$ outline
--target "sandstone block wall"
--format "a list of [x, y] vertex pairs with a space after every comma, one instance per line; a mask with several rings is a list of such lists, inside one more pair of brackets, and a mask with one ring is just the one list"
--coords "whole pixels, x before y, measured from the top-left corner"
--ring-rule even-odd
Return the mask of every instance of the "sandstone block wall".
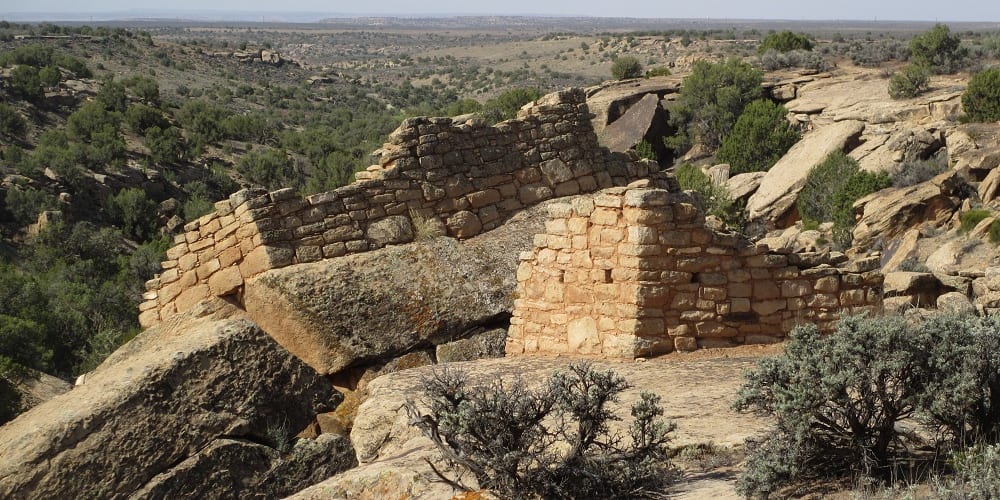
[[515, 305], [507, 342], [507, 355], [567, 353], [601, 355], [628, 359], [680, 350], [780, 341], [795, 325], [811, 322], [828, 331], [843, 312], [881, 311], [883, 277], [877, 273], [853, 273], [833, 266], [828, 254], [783, 254], [770, 251], [765, 245], [751, 245], [735, 235], [707, 229], [703, 213], [688, 195], [650, 188], [610, 188], [592, 198], [578, 197], [570, 204], [552, 204], [545, 233], [536, 236], [534, 249], [521, 255]]
[[492, 126], [473, 120], [457, 125], [449, 118], [416, 118], [405, 120], [378, 152], [380, 163], [359, 174], [357, 182], [336, 190], [301, 198], [289, 188], [272, 192], [243, 190], [216, 204], [216, 211], [186, 225], [185, 233], [176, 237], [160, 275], [149, 281], [140, 312], [140, 324], [149, 327], [207, 297], [239, 294], [245, 280], [267, 270], [410, 242], [424, 232], [445, 233], [463, 239], [496, 227], [523, 208], [554, 197], [571, 195], [628, 183], [648, 176], [657, 167], [650, 162], [632, 162], [599, 146], [582, 89], [573, 89], [551, 94], [520, 110], [518, 118]]

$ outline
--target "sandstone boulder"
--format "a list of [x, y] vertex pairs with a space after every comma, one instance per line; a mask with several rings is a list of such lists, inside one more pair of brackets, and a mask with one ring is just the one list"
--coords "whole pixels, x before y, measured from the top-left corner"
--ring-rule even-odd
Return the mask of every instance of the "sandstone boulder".
[[899, 165], [928, 159], [941, 148], [945, 145], [944, 132], [933, 127], [903, 127], [902, 129], [878, 138], [870, 138], [868, 142], [876, 142], [880, 144], [869, 152], [864, 150], [868, 148], [859, 148], [850, 155], [856, 159], [863, 170], [871, 172], [888, 172], [896, 169]]
[[941, 295], [937, 298], [936, 305], [938, 310], [961, 314], [974, 314], [976, 310], [974, 305], [964, 293], [956, 292], [949, 292]]
[[436, 346], [435, 356], [438, 363], [445, 363], [463, 361], [473, 361], [479, 359], [496, 358], [505, 357], [505, 342], [507, 334], [506, 330], [501, 328], [484, 330], [469, 337]]
[[861, 215], [853, 232], [854, 246], [860, 249], [869, 249], [878, 239], [889, 241], [924, 221], [929, 221], [939, 226], [949, 221], [957, 208], [957, 198], [952, 198], [968, 187], [958, 171], [950, 171], [941, 174], [930, 180], [914, 186], [886, 189], [857, 200], [854, 205], [855, 212]]
[[900, 270], [908, 270], [900, 267], [907, 266], [910, 262], [915, 264], [918, 257], [918, 243], [921, 237], [919, 229], [915, 228], [906, 232], [902, 238], [896, 238], [890, 241], [883, 254], [883, 260], [882, 269], [883, 273]]
[[907, 272], [901, 271], [886, 273], [883, 285], [885, 297], [908, 297], [911, 305], [921, 307], [927, 307], [936, 304], [939, 296], [946, 291], [941, 282], [931, 273]]
[[211, 497], [237, 499], [252, 498], [263, 499], [280, 498], [322, 481], [357, 465], [350, 442], [344, 436], [325, 434], [315, 439], [300, 439], [288, 451], [278, 450], [269, 445], [225, 438], [216, 440], [199, 453], [154, 478], [141, 490], [133, 494], [130, 498], [200, 498], [212, 491]]
[[[294, 433], [312, 420], [316, 412], [332, 408], [340, 399], [321, 376], [279, 346], [233, 306], [219, 300], [205, 303], [141, 334], [113, 354], [88, 376], [84, 384], [33, 408], [0, 428], [0, 498], [126, 498], [145, 488], [155, 476], [168, 472], [222, 438], [264, 442], [268, 427], [281, 422]], [[222, 482], [207, 484], [200, 496], [221, 497], [233, 485]]]
[[346, 368], [378, 364], [410, 351], [428, 348], [471, 335], [480, 327], [506, 327], [512, 305], [518, 254], [530, 248], [535, 234], [543, 231], [543, 204], [527, 210], [493, 231], [462, 242], [450, 238], [440, 237], [320, 262], [267, 271], [246, 284], [244, 302], [249, 315], [282, 345], [323, 374], [333, 374]]
[[747, 209], [749, 218], [776, 224], [794, 207], [799, 193], [809, 172], [831, 153], [837, 151], [849, 150], [866, 126], [860, 121], [845, 121], [823, 127], [807, 134], [784, 155], [764, 176], [757, 191], [749, 198]]
[[649, 93], [644, 96], [627, 110], [622, 116], [607, 126], [599, 136], [601, 144], [614, 152], [624, 152], [630, 150], [644, 140], [652, 147], [658, 158], [666, 159], [669, 153], [661, 139], [669, 133], [667, 122], [669, 117], [667, 113], [660, 105], [660, 98], [654, 93]]
[[605, 83], [598, 86], [587, 88], [586, 91], [588, 108], [594, 116], [592, 120], [595, 131], [600, 135], [604, 128], [624, 115], [629, 108], [650, 94], [657, 95], [661, 100], [676, 93], [680, 88], [682, 76], [667, 76], [644, 79], [637, 79]]
[[366, 236], [375, 248], [379, 248], [392, 244], [399, 244], [408, 242], [414, 240], [414, 230], [408, 217], [403, 216], [390, 216], [373, 223], [368, 228]]
[[741, 201], [745, 202], [757, 191], [766, 172], [749, 172], [732, 176], [726, 181], [725, 186], [731, 198], [735, 201]]

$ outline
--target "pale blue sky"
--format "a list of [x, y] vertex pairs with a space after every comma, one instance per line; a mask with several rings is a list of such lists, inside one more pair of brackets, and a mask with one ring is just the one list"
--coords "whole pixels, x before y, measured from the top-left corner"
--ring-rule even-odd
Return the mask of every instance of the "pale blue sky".
[[371, 0], [367, 1], [305, 0], [168, 0], [153, 2], [130, 0], [0, 0], [0, 19], [5, 13], [34, 12], [98, 12], [149, 9], [159, 11], [226, 10], [280, 12], [325, 12], [343, 14], [547, 14], [615, 17], [745, 19], [779, 19], [904, 20], [1000, 22], [1000, 0], [769, 0], [685, 0], [681, 1], [617, 0], [577, 0], [573, 1], [509, 0], [502, 2], [477, 2], [473, 0]]

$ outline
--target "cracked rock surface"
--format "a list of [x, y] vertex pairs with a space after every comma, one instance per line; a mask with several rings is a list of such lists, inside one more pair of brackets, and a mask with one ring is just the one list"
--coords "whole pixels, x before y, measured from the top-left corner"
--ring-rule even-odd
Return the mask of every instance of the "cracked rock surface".
[[[264, 452], [257, 465], [248, 465], [246, 483], [265, 482], [254, 466], [267, 473], [278, 454], [267, 444], [276, 427], [287, 430], [286, 440], [307, 425], [318, 411], [329, 411], [342, 399], [320, 375], [286, 351], [232, 305], [218, 300], [201, 304], [194, 309], [141, 334], [119, 350], [87, 377], [85, 384], [37, 406], [0, 428], [0, 498], [129, 498], [144, 489], [155, 477], [184, 469], [185, 462], [195, 457], [208, 467], [214, 458], [233, 455], [213, 451], [222, 441], [258, 443], [252, 452]], [[223, 478], [203, 481], [202, 498], [222, 498], [232, 485]], [[306, 485], [288, 485], [292, 491]]]

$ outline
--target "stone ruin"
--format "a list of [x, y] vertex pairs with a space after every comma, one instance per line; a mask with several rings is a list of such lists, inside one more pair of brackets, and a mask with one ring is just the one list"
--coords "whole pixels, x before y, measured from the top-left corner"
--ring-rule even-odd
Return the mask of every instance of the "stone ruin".
[[578, 197], [571, 203], [551, 204], [545, 233], [536, 236], [533, 250], [520, 255], [515, 303], [506, 349], [508, 355], [537, 354], [583, 354], [627, 359], [702, 348], [779, 342], [798, 324], [814, 323], [828, 333], [843, 313], [881, 312], [883, 276], [877, 272], [856, 272], [836, 267], [847, 259], [842, 255], [781, 253], [770, 250], [766, 245], [753, 245], [738, 236], [707, 228], [704, 215], [691, 195], [665, 189], [645, 187], [607, 189], [594, 197]]
[[186, 225], [184, 234], [177, 235], [158, 276], [147, 283], [139, 318], [141, 326], [150, 327], [210, 296], [239, 296], [244, 281], [267, 270], [351, 254], [412, 241], [424, 230], [464, 239], [497, 227], [519, 210], [551, 198], [591, 192], [648, 177], [657, 170], [655, 163], [629, 160], [600, 146], [593, 128], [584, 92], [579, 88], [551, 94], [520, 110], [517, 118], [492, 126], [473, 120], [456, 125], [450, 118], [414, 118], [405, 120], [378, 152], [379, 163], [359, 173], [357, 182], [335, 190], [302, 198], [289, 189], [275, 191], [243, 190], [215, 204], [216, 211]]

